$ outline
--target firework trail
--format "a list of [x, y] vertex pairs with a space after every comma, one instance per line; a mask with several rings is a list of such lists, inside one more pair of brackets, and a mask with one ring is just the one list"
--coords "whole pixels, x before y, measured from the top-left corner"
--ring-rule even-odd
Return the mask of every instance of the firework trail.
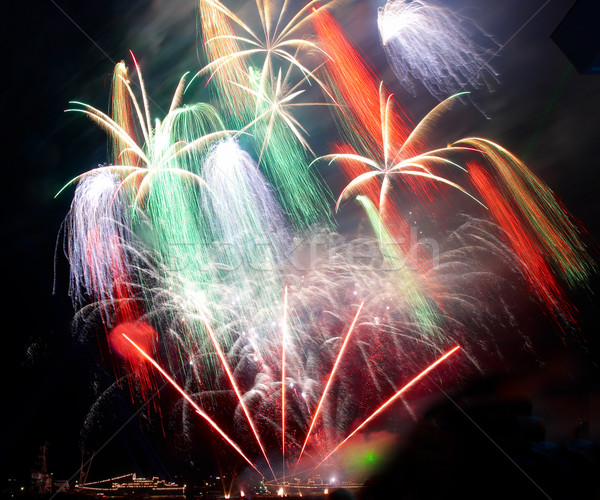
[[456, 143], [475, 147], [484, 153], [485, 162], [492, 167], [487, 169], [478, 162], [469, 163], [470, 174], [469, 179], [489, 207], [490, 214], [503, 227], [505, 239], [519, 258], [531, 291], [536, 294], [554, 316], [565, 318], [569, 324], [575, 322], [575, 313], [558, 280], [560, 278], [573, 288], [582, 286], [595, 271], [596, 266], [581, 239], [583, 230], [564, 208], [551, 190], [517, 158], [499, 145], [480, 138], [467, 138]]
[[210, 424], [223, 438], [231, 446], [239, 453], [241, 457], [260, 474], [260, 472], [251, 460], [246, 456], [235, 442], [225, 433], [222, 430], [189, 396], [164, 369], [139, 346], [124, 333], [123, 336], [138, 352], [140, 356], [141, 356], [153, 365], [170, 384], [184, 397], [200, 416]]
[[[342, 27], [329, 12], [322, 10], [313, 20], [314, 29], [322, 47], [331, 57], [319, 68], [318, 73], [329, 88], [338, 106], [333, 109], [341, 140], [353, 146], [353, 150], [362, 155], [378, 154], [382, 152], [381, 129], [381, 107], [380, 96], [385, 90], [371, 65], [361, 55], [358, 49], [348, 40]], [[388, 129], [392, 141], [404, 142], [410, 131], [409, 123], [402, 108], [397, 105], [396, 112], [389, 117], [393, 122]]]
[[297, 463], [300, 461], [309, 439], [312, 431], [319, 415], [320, 410], [325, 400], [327, 393], [346, 348], [363, 306], [364, 306], [364, 302], [361, 303], [351, 325], [345, 337], [334, 364], [326, 383], [313, 416], [301, 449], [300, 452]]
[[359, 431], [396, 400], [405, 392], [431, 371], [461, 348], [457, 345], [413, 378], [377, 409], [358, 426], [340, 443], [332, 449], [332, 451], [316, 466], [318, 467], [323, 463]]
[[474, 23], [450, 9], [439, 6], [428, 0], [388, 0], [385, 6], [378, 9], [378, 25], [382, 44], [389, 62], [399, 82], [410, 92], [416, 94], [415, 81], [420, 82], [429, 93], [441, 101], [448, 96], [464, 89], [487, 87], [492, 87], [497, 81], [498, 74], [489, 63], [491, 47], [495, 45], [491, 37], [479, 29]]

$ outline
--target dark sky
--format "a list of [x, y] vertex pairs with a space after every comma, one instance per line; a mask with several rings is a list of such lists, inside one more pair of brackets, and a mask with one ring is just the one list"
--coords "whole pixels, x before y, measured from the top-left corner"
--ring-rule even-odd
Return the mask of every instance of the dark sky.
[[[27, 475], [41, 443], [49, 441], [48, 465], [57, 477], [69, 477], [78, 468], [83, 422], [101, 387], [109, 386], [113, 374], [107, 359], [101, 359], [94, 335], [79, 341], [71, 332], [72, 307], [68, 295], [68, 270], [61, 250], [54, 268], [55, 247], [63, 218], [68, 210], [71, 192], [55, 200], [54, 195], [71, 177], [105, 161], [106, 141], [102, 132], [84, 118], [64, 113], [69, 100], [78, 100], [106, 110], [111, 72], [116, 61], [128, 58], [128, 49], [134, 50], [143, 68], [150, 97], [165, 108], [181, 73], [201, 68], [197, 53], [195, 8], [191, 2], [180, 0], [82, 2], [75, 0], [24, 0], [3, 6], [3, 130], [3, 210], [5, 281], [4, 302], [2, 416], [0, 422], [0, 478]], [[463, 9], [501, 44], [508, 42], [491, 62], [500, 73], [500, 83], [493, 93], [479, 92], [473, 97], [489, 119], [471, 106], [457, 112], [443, 141], [474, 134], [497, 141], [522, 158], [554, 190], [597, 242], [600, 235], [598, 195], [600, 162], [597, 151], [600, 128], [600, 76], [580, 75], [549, 37], [575, 2], [552, 0], [526, 25], [526, 21], [545, 3], [541, 0], [452, 0], [447, 5]], [[599, 374], [594, 356], [597, 307], [593, 294], [573, 297], [582, 312], [582, 331], [588, 336], [592, 354], [578, 346], [553, 347], [541, 363], [549, 373], [554, 367], [580, 389], [578, 404], [600, 411], [592, 378]], [[377, 6], [383, 1], [349, 1], [335, 12], [338, 19], [380, 70], [385, 80], [413, 115], [418, 119], [437, 102], [422, 89], [414, 97], [397, 86], [380, 47], [375, 24]], [[136, 418], [97, 459], [99, 476], [113, 467], [163, 475], [178, 452], [158, 440], [147, 438]], [[107, 437], [135, 412], [125, 389], [102, 422], [97, 436]], [[565, 410], [565, 427], [555, 407], [540, 405], [559, 437], [572, 423], [573, 416]], [[598, 417], [592, 413], [592, 436], [600, 437]], [[595, 279], [591, 289], [599, 290]], [[160, 432], [151, 428], [153, 438]]]

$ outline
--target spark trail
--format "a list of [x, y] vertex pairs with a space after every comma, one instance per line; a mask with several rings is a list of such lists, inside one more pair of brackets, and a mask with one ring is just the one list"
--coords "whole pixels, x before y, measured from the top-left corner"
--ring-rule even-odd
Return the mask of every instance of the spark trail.
[[377, 409], [358, 426], [341, 442], [336, 446], [332, 450], [313, 470], [315, 470], [319, 467], [331, 456], [335, 453], [350, 439], [397, 399], [420, 380], [460, 349], [460, 346], [456, 346], [430, 365], [406, 384]]
[[236, 396], [243, 410], [245, 416], [253, 434], [269, 468], [274, 478], [276, 477], [255, 424], [254, 420], [246, 404], [245, 404], [243, 396], [230, 367], [229, 362], [224, 354], [217, 338], [210, 324], [204, 316], [202, 320], [220, 360], [222, 365], [233, 388]]
[[490, 88], [497, 83], [498, 74], [489, 63], [491, 51], [497, 46], [491, 37], [478, 28], [474, 23], [448, 8], [440, 6], [429, 0], [388, 0], [385, 6], [378, 9], [378, 26], [384, 51], [399, 82], [409, 91], [416, 93], [415, 81], [420, 82], [429, 93], [441, 101], [449, 95], [466, 88]]
[[262, 476], [263, 475], [250, 459], [246, 456], [237, 444], [218, 426], [211, 417], [207, 415], [165, 370], [151, 357], [133, 341], [128, 336], [123, 334], [124, 338], [133, 345], [143, 357], [155, 367], [161, 374], [181, 395], [208, 424], [220, 435], [248, 464]]
[[296, 462], [296, 468], [302, 457], [320, 412], [322, 406], [327, 395], [328, 391], [347, 346], [361, 311], [364, 305], [364, 301], [362, 301], [352, 322], [348, 330], [330, 373], [318, 404], [315, 410], [308, 430], [298, 458]]
[[288, 287], [286, 286], [284, 290], [283, 313], [282, 325], [281, 368], [281, 418], [282, 440], [281, 449], [282, 447], [282, 471], [284, 480], [285, 482], [286, 468], [286, 448], [285, 444], [286, 428], [286, 376], [286, 356], [288, 337]]

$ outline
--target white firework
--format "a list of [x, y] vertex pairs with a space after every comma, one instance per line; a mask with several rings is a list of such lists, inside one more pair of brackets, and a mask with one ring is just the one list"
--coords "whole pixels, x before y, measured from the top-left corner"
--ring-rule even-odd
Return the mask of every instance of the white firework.
[[484, 87], [491, 88], [497, 81], [498, 74], [489, 63], [493, 55], [491, 49], [495, 44], [490, 36], [477, 27], [472, 21], [447, 8], [441, 7], [425, 0], [388, 0], [385, 6], [378, 9], [378, 25], [384, 50], [394, 72], [402, 86], [415, 95], [415, 81], [421, 82], [431, 95], [441, 100], [461, 90]]

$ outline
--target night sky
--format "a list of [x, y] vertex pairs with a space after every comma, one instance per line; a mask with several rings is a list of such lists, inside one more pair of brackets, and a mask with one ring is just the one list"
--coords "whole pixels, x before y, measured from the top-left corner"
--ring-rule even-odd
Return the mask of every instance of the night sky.
[[[3, 91], [1, 95], [4, 120], [3, 177], [4, 279], [2, 414], [0, 424], [0, 477], [28, 477], [39, 447], [48, 441], [48, 467], [55, 477], [67, 479], [78, 471], [81, 442], [90, 450], [96, 449], [136, 412], [127, 388], [113, 393], [100, 418], [90, 426], [83, 424], [98, 395], [115, 380], [110, 361], [102, 357], [95, 333], [72, 332], [73, 309], [68, 294], [68, 267], [59, 242], [61, 224], [70, 207], [71, 190], [55, 200], [54, 195], [72, 177], [106, 161], [106, 137], [86, 118], [64, 113], [70, 99], [84, 102], [106, 111], [113, 63], [128, 58], [129, 48], [136, 54], [143, 70], [149, 94], [157, 105], [166, 107], [179, 78], [186, 71], [196, 71], [204, 64], [197, 45], [195, 2], [179, 0], [81, 2], [74, 0], [24, 0], [3, 6]], [[505, 0], [446, 0], [446, 5], [462, 10], [504, 46], [491, 62], [501, 75], [494, 91], [479, 90], [473, 97], [478, 106], [464, 105], [443, 123], [442, 141], [473, 135], [494, 139], [521, 158], [553, 189], [589, 233], [589, 244], [600, 240], [600, 162], [598, 152], [600, 125], [600, 75], [580, 75], [550, 36], [575, 2], [568, 0]], [[600, 441], [597, 299], [598, 279], [593, 279], [589, 290], [571, 296], [581, 313], [581, 338], [563, 341], [549, 323], [540, 320], [535, 353], [506, 380], [505, 392], [524, 394], [534, 402], [534, 413], [546, 421], [548, 439], [558, 442], [571, 438], [579, 419], [589, 419], [589, 439]], [[216, 470], [211, 451], [219, 446], [215, 438], [208, 438], [204, 450], [188, 453], [186, 441], [164, 441], [160, 424], [135, 417], [93, 461], [90, 479], [130, 472], [167, 477], [195, 470]], [[384, 1], [348, 1], [333, 12], [417, 121], [437, 102], [421, 87], [415, 97], [397, 85], [380, 46], [376, 25], [376, 10]], [[318, 154], [327, 153], [326, 117], [314, 134]], [[190, 102], [202, 98], [201, 87], [187, 98]], [[544, 4], [544, 8], [529, 22], [525, 22]]]

